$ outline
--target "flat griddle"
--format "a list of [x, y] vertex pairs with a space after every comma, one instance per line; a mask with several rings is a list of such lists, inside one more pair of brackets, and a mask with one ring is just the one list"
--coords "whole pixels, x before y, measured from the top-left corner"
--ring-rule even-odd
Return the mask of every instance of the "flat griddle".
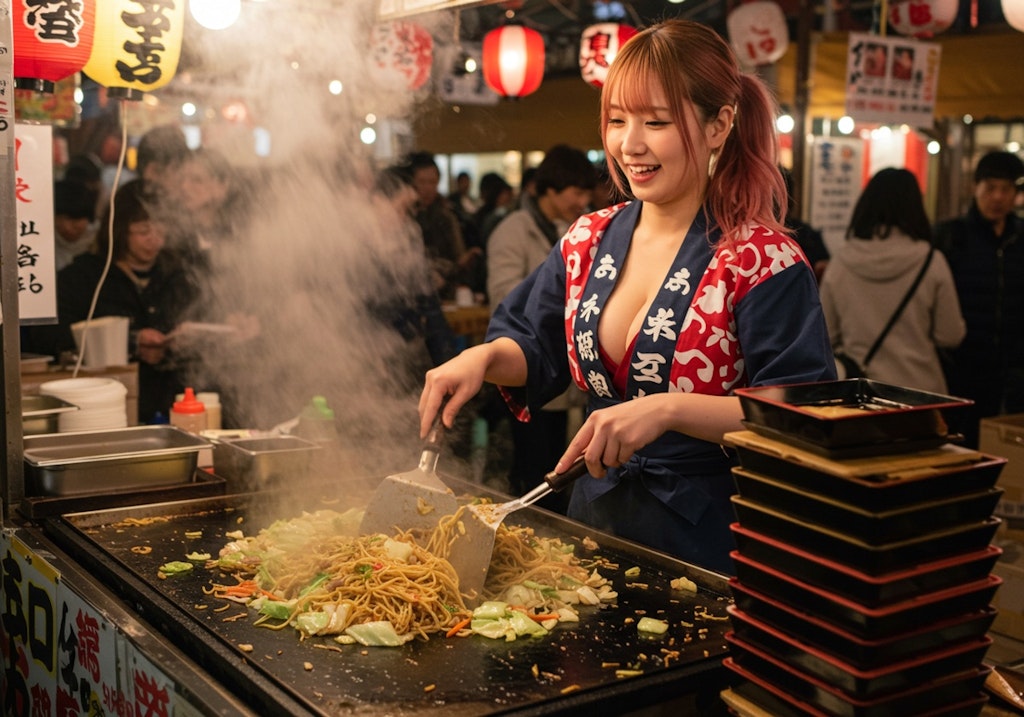
[[[190, 574], [158, 579], [158, 566], [194, 551], [215, 554], [228, 541], [224, 533], [240, 529], [250, 536], [273, 521], [318, 508], [344, 509], [336, 501], [307, 500], [294, 493], [286, 496], [254, 493], [74, 513], [44, 520], [47, 533], [129, 603], [148, 622], [181, 647], [219, 682], [264, 714], [383, 715], [573, 714], [619, 714], [686, 694], [720, 689], [729, 678], [721, 663], [727, 651], [729, 589], [725, 577], [536, 508], [520, 511], [511, 522], [575, 543], [581, 556], [602, 556], [619, 567], [601, 570], [619, 593], [617, 604], [584, 610], [579, 625], [560, 625], [547, 637], [504, 642], [477, 636], [447, 639], [440, 635], [392, 649], [335, 644], [329, 637], [301, 640], [293, 628], [275, 631], [251, 625], [256, 616], [237, 605], [223, 613], [213, 610], [226, 604], [202, 593], [213, 582], [227, 582], [218, 571], [199, 567]], [[651, 637], [637, 633], [636, 621], [645, 615], [670, 621], [667, 635]], [[701, 587], [696, 595], [670, 589], [669, 581], [685, 575]], [[600, 545], [596, 552], [583, 549], [582, 538], [588, 535]], [[615, 668], [638, 670], [637, 676], [618, 677]], [[153, 517], [162, 519], [142, 526], [128, 520]], [[153, 547], [148, 556], [131, 551], [136, 545]], [[625, 578], [624, 570], [640, 567], [640, 576]], [[469, 486], [477, 494], [487, 492], [476, 484]]]

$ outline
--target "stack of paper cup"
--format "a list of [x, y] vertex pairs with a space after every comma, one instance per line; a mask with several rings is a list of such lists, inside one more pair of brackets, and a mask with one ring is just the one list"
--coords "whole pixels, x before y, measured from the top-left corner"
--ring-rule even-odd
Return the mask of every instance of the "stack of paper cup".
[[100, 369], [110, 366], [126, 366], [128, 361], [129, 318], [120, 316], [107, 316], [85, 321], [75, 322], [71, 327], [78, 350], [82, 351], [83, 340], [85, 343], [83, 361], [84, 366], [91, 369]]
[[127, 388], [117, 380], [105, 378], [72, 378], [41, 383], [40, 394], [54, 396], [77, 406], [79, 410], [61, 414], [58, 419], [58, 432], [86, 431], [127, 427], [126, 397]]

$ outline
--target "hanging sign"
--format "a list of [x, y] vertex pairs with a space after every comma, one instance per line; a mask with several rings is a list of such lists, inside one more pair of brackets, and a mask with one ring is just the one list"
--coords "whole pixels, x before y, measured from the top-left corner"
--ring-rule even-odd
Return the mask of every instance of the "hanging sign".
[[53, 189], [53, 143], [51, 126], [17, 123], [15, 127], [15, 208], [18, 231], [17, 244], [19, 318], [24, 323], [50, 322], [56, 318], [55, 263]]
[[820, 230], [828, 250], [834, 257], [843, 245], [853, 208], [862, 190], [862, 176], [864, 141], [855, 137], [829, 137], [815, 142], [812, 146], [810, 174], [810, 202], [807, 214], [807, 222]]
[[[438, 93], [443, 101], [450, 104], [481, 105], [495, 105], [501, 100], [500, 96], [486, 84], [482, 70], [482, 43], [462, 42], [460, 48], [450, 44], [442, 53], [441, 64], [442, 71], [438, 83]], [[475, 60], [477, 69], [473, 72], [464, 72], [464, 60], [466, 56]], [[462, 66], [456, 71], [456, 62]]]
[[847, 72], [846, 114], [857, 120], [890, 124], [907, 124], [917, 127], [932, 127], [937, 96], [941, 46], [936, 43], [858, 33], [851, 33], [849, 38]]

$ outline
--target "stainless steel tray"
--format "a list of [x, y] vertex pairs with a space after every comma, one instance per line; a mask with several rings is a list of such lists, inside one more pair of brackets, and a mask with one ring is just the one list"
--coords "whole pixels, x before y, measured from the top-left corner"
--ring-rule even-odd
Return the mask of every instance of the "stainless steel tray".
[[23, 444], [26, 470], [26, 490], [28, 495], [69, 495], [117, 491], [191, 482], [196, 469], [199, 451], [211, 444], [204, 439], [169, 425], [157, 425], [99, 431], [28, 436]]
[[288, 480], [306, 475], [314, 452], [320, 449], [319, 445], [295, 436], [274, 436], [218, 440], [215, 444], [213, 461], [216, 472], [230, 482], [239, 483], [246, 487], [257, 489], [271, 487], [275, 481]]
[[23, 435], [34, 435], [58, 432], [58, 420], [60, 415], [67, 412], [79, 410], [79, 407], [54, 396], [46, 395], [27, 395], [22, 398], [22, 414]]

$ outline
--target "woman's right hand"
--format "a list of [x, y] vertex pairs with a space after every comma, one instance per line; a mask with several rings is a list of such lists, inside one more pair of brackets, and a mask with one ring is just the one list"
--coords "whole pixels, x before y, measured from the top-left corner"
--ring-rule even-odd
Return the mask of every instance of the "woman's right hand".
[[420, 418], [421, 438], [428, 434], [441, 407], [447, 397], [441, 417], [442, 422], [446, 427], [451, 428], [458, 413], [462, 406], [478, 393], [482, 386], [490, 358], [487, 343], [461, 351], [459, 355], [426, 373], [425, 380], [418, 407]]

